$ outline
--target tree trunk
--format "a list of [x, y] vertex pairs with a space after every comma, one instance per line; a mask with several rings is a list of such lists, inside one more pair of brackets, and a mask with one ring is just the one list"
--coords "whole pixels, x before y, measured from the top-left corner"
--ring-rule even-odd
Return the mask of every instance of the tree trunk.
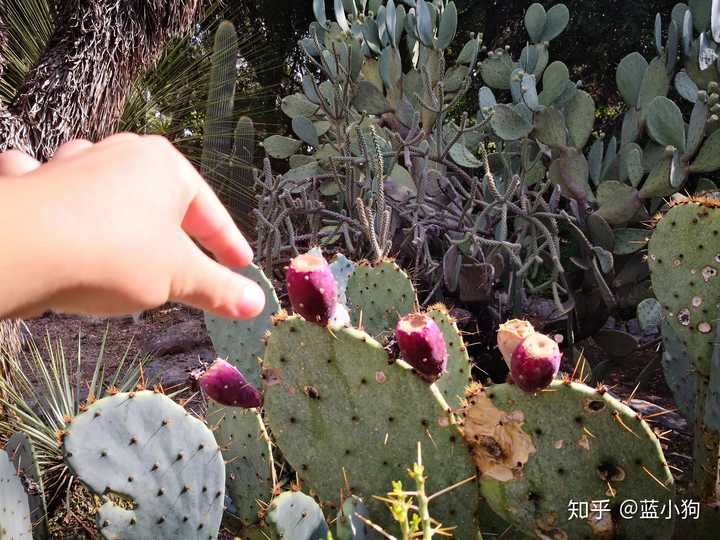
[[33, 67], [10, 107], [0, 109], [0, 149], [17, 148], [30, 152], [43, 161], [49, 159], [60, 144], [77, 137], [97, 140], [114, 132], [133, 83], [142, 72], [158, 59], [168, 41], [186, 31], [196, 19], [205, 0], [73, 0], [59, 2], [56, 29], [37, 65]]
[[[20, 149], [44, 161], [51, 158], [58, 146], [74, 138], [100, 139], [115, 131], [133, 82], [158, 59], [167, 43], [173, 38], [186, 32], [196, 20], [206, 0], [57, 0], [58, 11], [55, 31], [39, 61], [29, 72], [13, 103], [8, 106], [0, 105], [0, 151], [12, 148]], [[12, 321], [0, 321], [0, 347], [16, 353], [19, 341], [18, 324]], [[7, 37], [0, 10], [0, 47]], [[4, 61], [0, 54], [0, 78]]]

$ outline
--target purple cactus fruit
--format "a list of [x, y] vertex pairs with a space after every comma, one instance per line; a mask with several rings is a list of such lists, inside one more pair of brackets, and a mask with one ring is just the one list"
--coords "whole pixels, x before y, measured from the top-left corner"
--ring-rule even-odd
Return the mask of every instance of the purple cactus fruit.
[[429, 315], [417, 313], [405, 316], [399, 320], [396, 330], [396, 339], [403, 359], [422, 375], [431, 378], [436, 378], [447, 371], [448, 354], [445, 341], [442, 332], [434, 320]]
[[329, 265], [323, 257], [307, 253], [294, 258], [287, 269], [287, 287], [290, 301], [294, 311], [308, 321], [313, 322], [326, 326], [333, 315], [337, 302], [337, 285]]
[[557, 343], [550, 338], [538, 332], [534, 332], [522, 341], [512, 354], [511, 365], [511, 371], [512, 379], [519, 388], [525, 392], [532, 393], [549, 386], [553, 379], [558, 373], [562, 356]]
[[262, 396], [258, 390], [246, 381], [242, 373], [233, 365], [222, 359], [218, 358], [204, 374], [199, 377], [199, 384], [206, 394], [213, 400], [225, 406], [247, 408], [256, 408], [262, 405]]
[[516, 319], [512, 319], [500, 325], [497, 334], [497, 345], [505, 361], [509, 368], [511, 367], [511, 361], [513, 353], [523, 340], [535, 332], [534, 328], [528, 321]]

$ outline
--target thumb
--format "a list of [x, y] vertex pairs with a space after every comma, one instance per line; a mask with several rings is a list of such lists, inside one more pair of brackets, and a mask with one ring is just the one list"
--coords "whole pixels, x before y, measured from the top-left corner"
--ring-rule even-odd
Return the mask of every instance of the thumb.
[[217, 263], [202, 252], [189, 238], [185, 236], [186, 245], [185, 252], [180, 260], [178, 274], [174, 276], [170, 294], [171, 300], [191, 305], [223, 317], [235, 319], [250, 319], [260, 314], [265, 306], [265, 294], [258, 284]]

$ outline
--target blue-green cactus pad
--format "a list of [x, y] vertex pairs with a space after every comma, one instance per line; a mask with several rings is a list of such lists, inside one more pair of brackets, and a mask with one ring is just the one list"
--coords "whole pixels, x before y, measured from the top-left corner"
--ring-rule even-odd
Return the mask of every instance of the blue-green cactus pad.
[[[104, 538], [130, 538], [139, 540], [184, 539], [208, 540], [217, 538], [223, 511], [225, 488], [225, 466], [223, 457], [212, 433], [205, 424], [165, 395], [148, 390], [131, 393], [121, 393], [96, 401], [69, 423], [63, 445], [66, 462], [83, 483], [98, 496], [105, 496], [105, 501], [98, 511], [97, 522]], [[111, 493], [131, 501], [130, 508], [121, 507], [106, 496]]]

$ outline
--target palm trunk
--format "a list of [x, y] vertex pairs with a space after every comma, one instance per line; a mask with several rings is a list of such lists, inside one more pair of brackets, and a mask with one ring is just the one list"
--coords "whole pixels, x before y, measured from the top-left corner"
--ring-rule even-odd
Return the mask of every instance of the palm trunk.
[[[100, 139], [115, 131], [133, 82], [158, 59], [167, 43], [188, 30], [196, 20], [206, 0], [59, 0], [56, 29], [38, 63], [32, 68], [13, 102], [7, 106], [0, 104], [0, 151], [15, 147], [42, 160], [51, 158], [58, 146], [74, 138]], [[16, 354], [20, 336], [18, 322], [0, 321], [0, 347]], [[0, 10], [0, 46], [4, 43], [6, 35]], [[0, 54], [0, 78], [4, 61]]]
[[73, 138], [101, 139], [115, 130], [133, 83], [160, 55], [168, 41], [186, 31], [197, 18], [204, 0], [74, 0], [60, 3], [55, 31], [38, 63], [30, 71], [14, 102], [9, 107], [0, 110], [0, 150], [13, 147], [29, 151], [42, 160], [49, 159], [59, 145]]

